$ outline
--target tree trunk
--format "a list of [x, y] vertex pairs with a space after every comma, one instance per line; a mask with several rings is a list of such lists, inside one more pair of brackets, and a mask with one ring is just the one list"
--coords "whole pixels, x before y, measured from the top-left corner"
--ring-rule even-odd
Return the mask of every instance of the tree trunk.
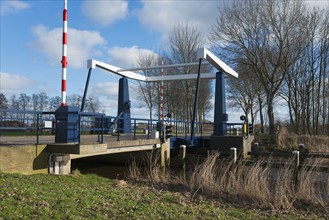
[[264, 122], [263, 107], [263, 101], [260, 94], [259, 96], [258, 94], [259, 109], [260, 118], [261, 126], [261, 133], [263, 134], [265, 132], [264, 129]]
[[273, 108], [273, 96], [272, 98], [269, 94], [268, 96], [268, 101], [267, 103], [268, 107], [267, 111], [269, 123], [269, 128], [270, 142], [274, 144], [276, 143], [276, 139], [275, 124]]

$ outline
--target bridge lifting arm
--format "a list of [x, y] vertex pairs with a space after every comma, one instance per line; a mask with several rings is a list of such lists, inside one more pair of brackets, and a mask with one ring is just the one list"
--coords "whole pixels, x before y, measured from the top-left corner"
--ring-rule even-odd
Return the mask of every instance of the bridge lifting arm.
[[[191, 138], [191, 143], [194, 144], [194, 130], [196, 114], [199, 92], [199, 84], [201, 79], [213, 79], [218, 78], [219, 74], [215, 73], [201, 73], [201, 65], [203, 65], [202, 60], [206, 60], [214, 67], [218, 70], [218, 73], [225, 73], [231, 76], [238, 78], [238, 73], [237, 73], [207, 49], [201, 48], [197, 50], [198, 63], [191, 63], [177, 64], [158, 66], [150, 67], [146, 67], [127, 69], [122, 69], [118, 67], [99, 61], [95, 60], [88, 60], [88, 65], [89, 71], [85, 89], [81, 111], [83, 110], [85, 100], [88, 87], [91, 70], [97, 67], [127, 79], [131, 79], [146, 82], [172, 81], [177, 80], [193, 80], [197, 79], [197, 89], [195, 95], [195, 99], [193, 117], [192, 123]], [[191, 74], [173, 75], [169, 74], [164, 76], [153, 76], [149, 77], [133, 72], [134, 71], [153, 69], [178, 67], [191, 66], [194, 65], [199, 65], [198, 72], [197, 74]], [[223, 93], [221, 98], [225, 100], [225, 93]], [[228, 121], [223, 119], [224, 116], [220, 116], [221, 120]], [[220, 104], [215, 104], [215, 110], [217, 105], [222, 105]], [[221, 109], [225, 111], [225, 106]], [[224, 84], [220, 87], [224, 88]], [[224, 123], [218, 123], [223, 125]], [[215, 114], [215, 118], [217, 117]]]
[[[133, 71], [153, 69], [159, 69], [161, 66], [147, 67], [136, 68], [128, 69], [122, 69], [118, 67], [99, 61], [91, 59], [92, 60], [88, 60], [88, 68], [94, 68], [98, 67], [108, 72], [110, 72], [125, 78], [141, 81], [148, 82], [168, 81], [179, 80], [196, 80], [199, 74], [192, 74], [172, 75], [170, 74], [163, 76], [147, 77], [137, 73], [133, 72]], [[200, 48], [197, 52], [198, 59], [202, 59], [206, 60], [211, 64], [217, 69], [237, 78], [238, 74], [217, 57], [205, 48]], [[178, 64], [166, 65], [162, 66], [164, 68], [181, 67], [195, 65], [199, 65], [199, 63], [185, 63], [183, 64]], [[200, 76], [201, 80], [202, 78], [215, 79], [216, 77], [216, 73], [201, 73]]]

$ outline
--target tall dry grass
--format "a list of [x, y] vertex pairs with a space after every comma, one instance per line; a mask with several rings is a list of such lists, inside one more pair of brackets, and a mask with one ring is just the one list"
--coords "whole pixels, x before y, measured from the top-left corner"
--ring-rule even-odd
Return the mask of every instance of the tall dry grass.
[[293, 133], [289, 132], [289, 130], [285, 127], [281, 127], [281, 128], [278, 134], [278, 148], [283, 149], [297, 149], [299, 144], [304, 144], [306, 149], [310, 152], [318, 152], [329, 153], [329, 136], [321, 135], [300, 135]]
[[[217, 198], [234, 203], [247, 204], [252, 204], [258, 207], [276, 209], [284, 209], [288, 210], [304, 204], [321, 207], [329, 207], [329, 174], [316, 171], [316, 165], [313, 160], [311, 166], [303, 166], [297, 170], [295, 166], [295, 161], [288, 161], [285, 165], [279, 166], [270, 163], [271, 159], [261, 160], [251, 164], [241, 161], [235, 164], [232, 160], [224, 159], [219, 159], [219, 152], [214, 152], [210, 157], [197, 166], [193, 170], [184, 172], [167, 172], [163, 176], [163, 170], [157, 165], [153, 165], [142, 172], [140, 171], [141, 167], [134, 164], [130, 167], [131, 171], [129, 177], [133, 179], [137, 179], [157, 183], [184, 186], [184, 189], [190, 191], [193, 200], [194, 196], [203, 195], [213, 198]], [[157, 160], [149, 160], [152, 164]]]

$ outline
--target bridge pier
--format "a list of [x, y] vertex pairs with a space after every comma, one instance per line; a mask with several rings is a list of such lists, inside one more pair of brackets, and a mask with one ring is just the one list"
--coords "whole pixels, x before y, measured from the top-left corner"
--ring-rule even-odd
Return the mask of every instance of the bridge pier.
[[121, 113], [123, 113], [121, 118], [119, 120], [117, 126], [119, 133], [132, 133], [131, 122], [130, 106], [127, 108], [124, 107], [128, 104], [126, 103], [130, 103], [129, 96], [128, 78], [122, 78], [120, 79], [119, 80], [119, 84], [118, 103], [118, 115]]
[[62, 154], [50, 154], [48, 157], [48, 172], [49, 174], [62, 175], [69, 175], [71, 172], [71, 160], [70, 155]]

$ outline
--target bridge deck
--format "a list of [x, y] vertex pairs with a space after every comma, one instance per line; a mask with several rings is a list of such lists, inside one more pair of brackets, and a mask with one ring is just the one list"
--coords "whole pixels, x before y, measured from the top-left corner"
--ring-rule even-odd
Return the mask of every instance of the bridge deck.
[[[101, 144], [97, 142], [97, 135], [81, 135], [81, 144], [75, 143], [60, 143], [58, 144], [54, 143], [54, 136], [41, 136], [39, 141], [41, 145], [47, 145], [46, 150], [47, 153], [65, 154], [71, 154], [71, 159], [101, 155], [108, 154], [122, 153], [140, 151], [151, 150], [160, 147], [160, 139], [147, 139], [147, 135], [137, 135], [135, 139], [133, 135], [120, 135], [120, 141], [117, 141], [117, 136], [108, 135], [104, 135], [104, 143]], [[0, 136], [0, 147], [9, 147], [29, 145], [35, 145], [36, 138], [33, 136]]]
[[48, 144], [45, 150], [49, 153], [53, 153], [72, 154], [72, 158], [76, 158], [92, 156], [106, 154], [120, 153], [137, 151], [146, 150], [151, 150], [157, 148], [158, 144], [160, 144], [160, 139], [139, 139], [137, 140], [120, 140], [122, 141], [109, 140], [102, 144], [96, 143], [74, 144], [75, 143], [53, 144]]
[[[1, 136], [0, 134], [0, 147], [3, 146], [14, 146], [36, 144], [37, 140], [36, 136]], [[86, 144], [97, 143], [98, 138], [97, 135], [81, 135], [81, 141], [80, 139], [81, 144]], [[45, 135], [43, 136], [39, 136], [39, 144], [42, 145], [47, 144], [51, 144], [55, 142], [55, 136], [53, 135]], [[113, 135], [104, 135], [103, 137], [104, 139], [104, 143], [111, 141], [116, 141], [118, 137]], [[120, 141], [125, 140], [134, 140], [134, 136], [131, 134], [124, 134], [119, 137]], [[138, 134], [137, 136], [136, 134], [136, 139], [147, 139], [147, 135], [143, 134]]]

